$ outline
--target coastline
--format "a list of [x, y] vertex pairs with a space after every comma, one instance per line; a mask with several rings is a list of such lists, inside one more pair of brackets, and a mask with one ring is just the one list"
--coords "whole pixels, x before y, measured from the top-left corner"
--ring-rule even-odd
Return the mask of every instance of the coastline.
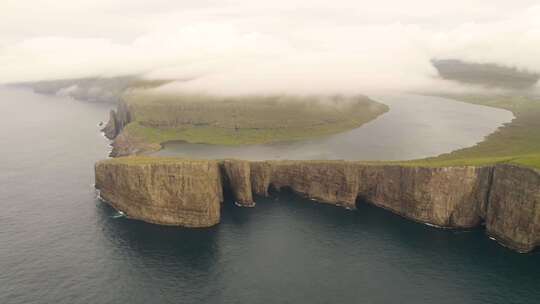
[[96, 163], [96, 187], [107, 202], [130, 217], [152, 223], [192, 227], [210, 227], [219, 223], [219, 210], [227, 192], [239, 206], [254, 207], [257, 197], [268, 197], [275, 191], [291, 190], [298, 195], [316, 202], [338, 206], [348, 209], [356, 209], [357, 205], [367, 203], [423, 224], [449, 229], [474, 229], [486, 225], [486, 233], [517, 252], [531, 252], [540, 242], [540, 213], [534, 211], [540, 209], [540, 171], [520, 166], [505, 164], [481, 167], [470, 166], [460, 167], [413, 167], [394, 165], [381, 165], [344, 161], [264, 161], [252, 162], [237, 160], [196, 160], [154, 157], [123, 157]]

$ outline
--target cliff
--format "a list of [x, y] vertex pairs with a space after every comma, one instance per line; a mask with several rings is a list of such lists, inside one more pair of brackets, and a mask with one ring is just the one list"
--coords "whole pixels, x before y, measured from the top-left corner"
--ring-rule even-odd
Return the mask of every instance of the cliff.
[[476, 227], [481, 221], [482, 209], [486, 202], [489, 185], [489, 178], [492, 169], [488, 167], [460, 167], [438, 168], [409, 167], [389, 165], [376, 166], [352, 162], [318, 162], [269, 161], [251, 164], [253, 191], [259, 195], [266, 195], [271, 187], [276, 189], [289, 188], [295, 192], [320, 202], [340, 205], [353, 210], [357, 203], [370, 203], [414, 220], [442, 227], [463, 228]]
[[95, 168], [96, 188], [100, 190], [100, 196], [116, 209], [124, 211], [129, 217], [146, 221], [151, 223], [167, 225], [178, 225], [188, 227], [208, 227], [219, 223], [220, 215], [220, 202], [223, 201], [219, 166], [217, 162], [213, 161], [150, 162], [140, 161], [133, 163], [121, 163], [113, 161], [107, 161], [96, 164]]
[[[374, 165], [357, 162], [335, 161], [272, 161], [252, 162], [235, 160], [215, 161], [192, 161], [176, 159], [165, 161], [159, 158], [130, 158], [100, 161], [96, 166], [96, 186], [105, 200], [131, 217], [155, 223], [175, 224], [187, 226], [209, 226], [219, 222], [219, 201], [223, 200], [222, 192], [231, 193], [236, 203], [242, 206], [254, 206], [254, 196], [268, 196], [271, 190], [289, 189], [300, 195], [322, 203], [337, 205], [352, 209], [358, 204], [369, 203], [391, 211], [407, 218], [427, 224], [448, 228], [467, 228], [480, 227], [485, 221], [487, 233], [504, 245], [521, 252], [532, 251], [540, 242], [540, 171], [511, 165], [501, 165], [481, 167], [440, 167], [434, 168], [391, 165]], [[206, 213], [199, 210], [213, 210]], [[200, 209], [194, 213], [195, 206]]]
[[247, 207], [251, 207], [255, 206], [255, 201], [254, 203], [251, 187], [251, 174], [250, 163], [247, 161], [233, 161], [227, 160], [222, 163], [223, 181], [224, 185], [231, 191], [237, 205]]
[[110, 111], [109, 120], [103, 129], [101, 130], [108, 139], [113, 140], [112, 145], [112, 150], [110, 154], [111, 157], [117, 157], [140, 154], [149, 151], [156, 151], [162, 148], [159, 144], [147, 142], [140, 138], [132, 135], [130, 131], [125, 128], [133, 120], [132, 113], [128, 106], [124, 101], [120, 101], [116, 111], [112, 110]]
[[486, 213], [486, 230], [489, 235], [508, 247], [524, 252], [530, 251], [536, 246], [540, 245], [540, 173], [538, 170], [508, 165], [499, 165], [495, 167], [488, 205]]
[[106, 125], [102, 130], [107, 138], [111, 139], [115, 139], [121, 132], [126, 125], [131, 122], [131, 113], [126, 103], [120, 100], [116, 111], [112, 110], [110, 112], [109, 120]]

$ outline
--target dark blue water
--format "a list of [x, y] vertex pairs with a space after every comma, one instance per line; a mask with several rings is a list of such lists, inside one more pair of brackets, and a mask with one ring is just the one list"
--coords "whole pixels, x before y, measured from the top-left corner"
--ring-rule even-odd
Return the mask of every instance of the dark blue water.
[[284, 194], [277, 199], [259, 199], [256, 208], [245, 209], [236, 207], [229, 202], [224, 205], [222, 223], [214, 228], [193, 230], [152, 225], [117, 217], [116, 212], [96, 199], [93, 187], [93, 163], [107, 154], [108, 144], [98, 132], [97, 123], [107, 117], [108, 107], [78, 102], [62, 98], [40, 96], [25, 92], [2, 89], [0, 93], [0, 142], [2, 146], [0, 160], [0, 303], [363, 303], [540, 303], [540, 254], [517, 254], [500, 246], [478, 230], [469, 232], [441, 230], [410, 222], [385, 211], [362, 205], [357, 212], [315, 203]]

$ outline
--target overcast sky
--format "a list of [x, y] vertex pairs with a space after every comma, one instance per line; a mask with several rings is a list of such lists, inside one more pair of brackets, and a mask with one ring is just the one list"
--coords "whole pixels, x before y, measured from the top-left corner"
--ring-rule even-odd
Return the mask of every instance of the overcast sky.
[[227, 93], [249, 93], [287, 91], [355, 92], [370, 88], [426, 86], [434, 75], [429, 58], [458, 58], [478, 62], [492, 62], [540, 72], [540, 5], [538, 1], [518, 0], [391, 1], [305, 0], [242, 1], [238, 0], [152, 0], [0, 0], [0, 82], [7, 82], [77, 77], [140, 74], [150, 78], [194, 78], [198, 80], [182, 84], [180, 88]]

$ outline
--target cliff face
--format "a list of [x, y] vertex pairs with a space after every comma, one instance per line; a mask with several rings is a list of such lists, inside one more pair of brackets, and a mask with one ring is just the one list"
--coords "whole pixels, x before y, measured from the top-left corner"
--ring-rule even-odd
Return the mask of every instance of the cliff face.
[[490, 193], [489, 202], [487, 207], [486, 224], [487, 233], [505, 245], [523, 252], [531, 251], [534, 247], [540, 245], [540, 173], [538, 170], [506, 165], [498, 165], [495, 169], [493, 177], [493, 182]]
[[411, 219], [442, 227], [461, 228], [467, 228], [474, 227], [480, 224], [489, 188], [491, 168], [463, 167], [433, 168], [386, 166], [382, 167], [368, 167], [361, 169], [361, 183], [359, 187], [359, 194], [362, 200], [367, 201]]
[[264, 196], [268, 195], [268, 190], [271, 188], [278, 190], [284, 188], [288, 188], [299, 194], [323, 203], [327, 203], [345, 206], [348, 208], [355, 208], [355, 202], [357, 197], [360, 181], [359, 170], [359, 166], [352, 163], [338, 161], [326, 162], [307, 161], [303, 162], [299, 161], [267, 161], [265, 162], [253, 162], [250, 168], [252, 171], [252, 184], [253, 192], [259, 195]]
[[[487, 233], [503, 244], [518, 251], [530, 251], [540, 243], [540, 173], [535, 170], [507, 165], [498, 165], [494, 167], [459, 167], [431, 168], [390, 165], [368, 165], [356, 162], [334, 161], [269, 161], [255, 162], [228, 160], [218, 163], [214, 161], [197, 161], [197, 166], [191, 165], [192, 161], [178, 160], [170, 164], [155, 165], [123, 165], [121, 159], [99, 163], [96, 167], [96, 187], [101, 190], [102, 196], [114, 206], [134, 217], [156, 223], [164, 223], [158, 218], [170, 216], [161, 214], [172, 212], [175, 217], [184, 219], [177, 222], [168, 219], [167, 223], [183, 225], [192, 214], [190, 207], [192, 202], [197, 206], [205, 205], [201, 201], [210, 202], [214, 211], [222, 198], [221, 185], [232, 194], [237, 204], [244, 206], [254, 206], [253, 195], [268, 196], [271, 189], [278, 190], [288, 188], [301, 195], [319, 202], [343, 206], [354, 210], [357, 204], [370, 203], [416, 221], [448, 228], [466, 228], [479, 227], [485, 220]], [[219, 219], [219, 212], [216, 221], [195, 221], [202, 226], [206, 223], [216, 224]], [[198, 166], [209, 168], [198, 173]], [[164, 210], [153, 206], [170, 206]], [[159, 163], [159, 159], [145, 158], [151, 160]]]
[[107, 123], [103, 129], [101, 130], [108, 139], [114, 139], [118, 134], [119, 133], [117, 123], [116, 112], [113, 110], [111, 110], [109, 115], [109, 119]]
[[454, 168], [425, 168], [394, 166], [371, 166], [350, 162], [256, 162], [251, 164], [253, 192], [262, 196], [267, 195], [269, 187], [280, 189], [286, 187], [302, 195], [324, 203], [336, 204], [353, 209], [357, 202], [368, 202], [415, 220], [443, 227], [474, 227], [481, 222], [482, 209], [486, 202], [491, 168], [458, 167]]
[[246, 207], [252, 207], [256, 205], [253, 199], [251, 188], [251, 181], [250, 174], [251, 176], [250, 163], [247, 161], [231, 161], [227, 160], [222, 163], [223, 181], [224, 186], [228, 188], [233, 194], [236, 204]]
[[117, 157], [141, 154], [139, 153], [150, 151], [157, 151], [162, 147], [158, 144], [149, 143], [145, 142], [139, 138], [132, 136], [124, 127], [132, 121], [132, 115], [128, 105], [124, 102], [120, 100], [116, 111], [112, 110], [110, 111], [109, 120], [102, 131], [108, 139], [113, 140], [112, 145], [112, 150], [110, 154], [111, 157]]
[[122, 101], [120, 101], [117, 108], [117, 111], [111, 110], [108, 123], [106, 125], [102, 130], [107, 138], [114, 139], [120, 134], [122, 130], [127, 124], [131, 122], [131, 114], [129, 109], [126, 103]]
[[178, 225], [188, 227], [208, 227], [219, 223], [220, 215], [220, 203], [223, 199], [218, 162], [211, 162], [187, 161], [171, 163], [155, 163], [119, 164], [112, 161], [103, 161], [95, 165], [96, 188], [100, 190], [101, 197], [118, 210], [125, 212], [129, 217], [153, 223], [167, 225]]

